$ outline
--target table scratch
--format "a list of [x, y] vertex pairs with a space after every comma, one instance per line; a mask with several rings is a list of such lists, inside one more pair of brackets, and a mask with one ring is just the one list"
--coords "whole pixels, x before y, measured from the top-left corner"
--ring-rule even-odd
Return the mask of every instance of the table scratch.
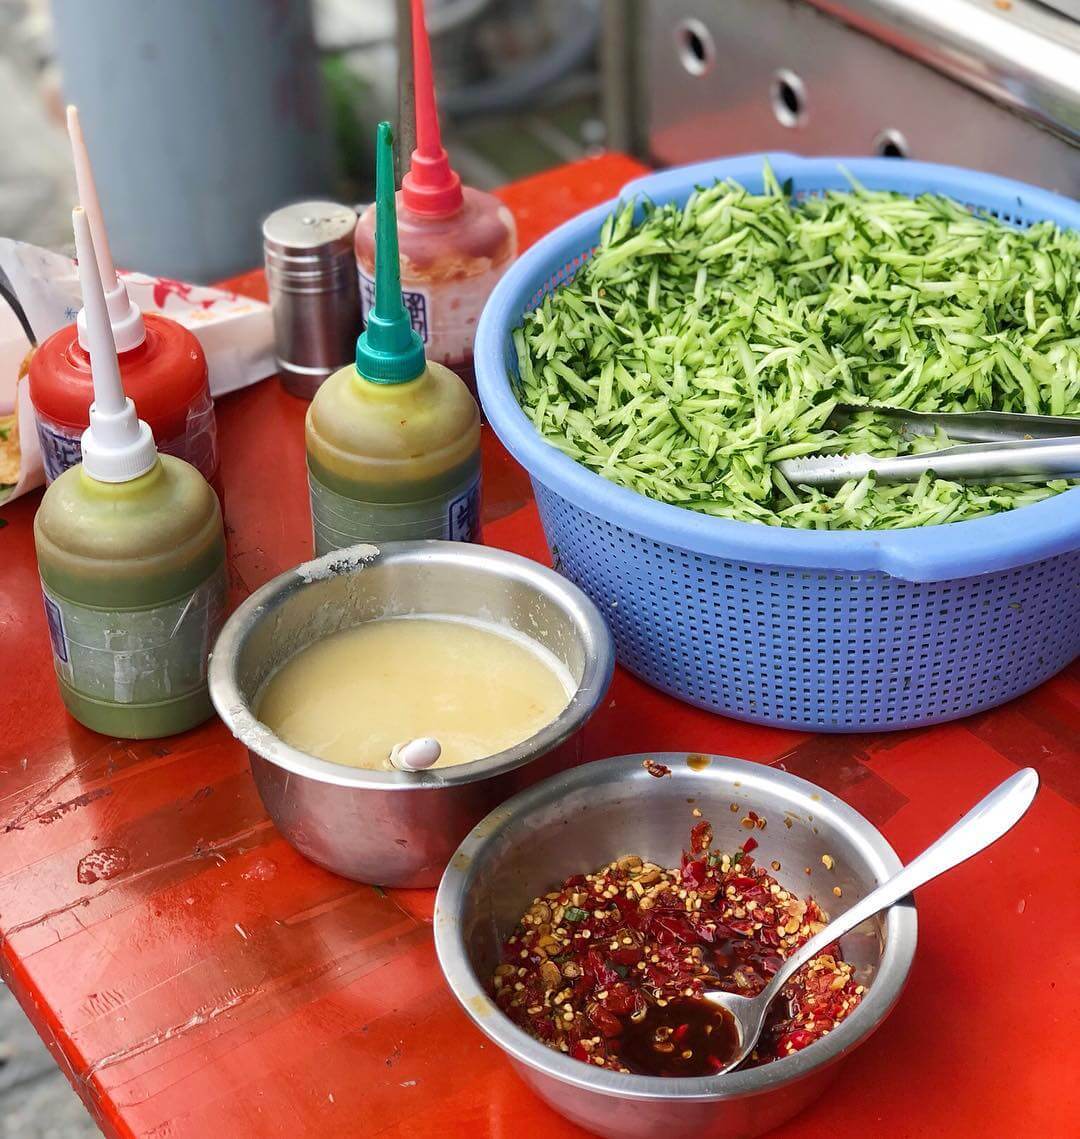
[[203, 846], [199, 846], [192, 852], [142, 869], [129, 874], [120, 874], [106, 887], [91, 894], [78, 897], [71, 901], [11, 927], [5, 931], [0, 928], [0, 944], [8, 943], [18, 934], [35, 927], [77, 908], [88, 906], [90, 902], [102, 897], [119, 887], [128, 888], [138, 881], [185, 863], [201, 861], [207, 858], [215, 858], [225, 862], [222, 852], [258, 832], [272, 827], [270, 820], [265, 819], [225, 838]]
[[100, 1057], [88, 1066], [78, 1077], [85, 1084], [106, 1068], [149, 1052], [161, 1044], [179, 1038], [245, 1002], [257, 989], [253, 988], [239, 992], [222, 1003], [198, 1010], [185, 1021], [153, 1033], [123, 1048]]

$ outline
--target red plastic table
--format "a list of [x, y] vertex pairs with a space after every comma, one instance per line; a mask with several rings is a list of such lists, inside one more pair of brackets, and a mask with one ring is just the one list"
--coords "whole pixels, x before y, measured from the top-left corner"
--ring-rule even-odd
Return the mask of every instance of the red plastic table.
[[[55, 687], [33, 556], [35, 494], [0, 511], [0, 624], [0, 966], [9, 985], [107, 1135], [164, 1138], [319, 1136], [581, 1136], [533, 1096], [458, 1009], [438, 973], [430, 931], [432, 891], [386, 891], [340, 879], [305, 862], [278, 836], [258, 802], [243, 750], [218, 722], [166, 741], [129, 743], [94, 735], [66, 716]], [[1029, 816], [992, 850], [919, 892], [920, 941], [908, 988], [888, 1022], [853, 1058], [822, 1101], [774, 1134], [787, 1137], [1067, 1136], [1078, 1127], [1077, 881], [1080, 868], [1080, 669], [1074, 666], [1038, 690], [1002, 708], [939, 728], [884, 735], [818, 736], [750, 726], [685, 707], [619, 671], [606, 704], [587, 730], [587, 758], [660, 748], [712, 751], [782, 766], [838, 793], [882, 828], [902, 857], [911, 857], [996, 783], [1026, 763], [1040, 770], [1044, 786]], [[270, 380], [219, 401], [233, 601], [310, 554], [301, 404]], [[501, 194], [517, 215], [525, 243], [579, 210], [613, 195], [640, 167], [608, 155], [518, 183]], [[546, 561], [547, 555], [526, 477], [490, 437], [485, 440], [485, 541]], [[262, 283], [255, 273], [236, 286], [256, 294]]]

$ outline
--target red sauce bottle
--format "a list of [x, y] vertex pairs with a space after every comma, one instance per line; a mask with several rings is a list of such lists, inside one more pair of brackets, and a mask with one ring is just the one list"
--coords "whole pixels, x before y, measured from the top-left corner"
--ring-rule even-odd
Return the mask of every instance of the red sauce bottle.
[[[206, 357], [195, 335], [176, 321], [161, 315], [143, 314], [129, 299], [125, 285], [117, 278], [76, 109], [69, 106], [68, 117], [80, 201], [89, 221], [118, 354], [123, 386], [158, 441], [158, 449], [193, 464], [209, 482], [216, 477], [218, 462], [215, 414], [209, 389]], [[50, 482], [81, 459], [81, 436], [89, 425], [89, 410], [95, 396], [82, 311], [77, 322], [59, 330], [41, 344], [31, 358], [28, 377], [30, 398], [35, 410], [46, 480]]]
[[[422, 0], [412, 0], [412, 27], [417, 145], [396, 200], [402, 296], [414, 330], [423, 338], [427, 359], [446, 365], [463, 379], [475, 397], [473, 342], [480, 313], [489, 294], [517, 253], [516, 225], [510, 211], [493, 195], [462, 185], [441, 143], [430, 54]], [[361, 311], [364, 323], [374, 303], [376, 207], [373, 203], [361, 216], [356, 229], [355, 248], [360, 281]]]

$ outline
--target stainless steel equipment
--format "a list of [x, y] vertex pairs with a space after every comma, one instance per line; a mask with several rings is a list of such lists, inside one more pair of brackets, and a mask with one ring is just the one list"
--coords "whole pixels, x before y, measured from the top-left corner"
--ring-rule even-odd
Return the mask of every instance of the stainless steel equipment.
[[[213, 650], [209, 671], [210, 696], [221, 718], [247, 748], [257, 788], [269, 814], [283, 836], [309, 859], [348, 878], [391, 886], [433, 886], [463, 835], [494, 806], [530, 783], [581, 760], [581, 730], [607, 691], [615, 664], [611, 637], [597, 609], [577, 588], [551, 570], [511, 553], [464, 543], [416, 541], [342, 549], [283, 573], [252, 594], [228, 620]], [[260, 687], [281, 664], [315, 640], [378, 617], [420, 613], [478, 616], [516, 629], [544, 645], [565, 664], [578, 686], [572, 700], [555, 721], [523, 743], [484, 759], [454, 767], [415, 772], [361, 770], [327, 762], [290, 747], [257, 719], [255, 708]], [[491, 699], [498, 700], [498, 677], [492, 677]]]
[[300, 398], [310, 399], [326, 377], [355, 358], [355, 343], [360, 331], [359, 287], [352, 242], [357, 219], [354, 208], [322, 200], [289, 205], [269, 215], [263, 225], [264, 260], [275, 335], [275, 354], [284, 388]]
[[[817, 1097], [836, 1073], [835, 1063], [863, 1041], [887, 1016], [903, 988], [917, 943], [914, 905], [902, 902], [841, 939], [842, 951], [869, 988], [862, 1002], [848, 1019], [806, 1050], [763, 1067], [714, 1077], [662, 1079], [609, 1072], [549, 1049], [513, 1025], [488, 996], [487, 986], [505, 938], [533, 899], [573, 873], [586, 871], [627, 853], [636, 853], [664, 865], [677, 865], [696, 807], [714, 826], [716, 850], [739, 845], [745, 834], [729, 804], [752, 808], [770, 822], [758, 835], [761, 859], [780, 861], [779, 881], [797, 893], [828, 897], [827, 909], [843, 912], [900, 869], [900, 862], [882, 835], [866, 820], [833, 795], [781, 770], [735, 759], [659, 753], [649, 756], [671, 768], [671, 774], [656, 779], [641, 766], [646, 756], [633, 755], [591, 763], [545, 781], [497, 808], [470, 833], [451, 860], [437, 894], [434, 918], [435, 947], [448, 984], [476, 1026], [504, 1051], [525, 1081], [558, 1112], [593, 1133], [620, 1139], [749, 1139], [782, 1123]], [[824, 853], [832, 859], [832, 870], [821, 869]], [[832, 886], [840, 886], [842, 898], [833, 898]]]
[[974, 442], [1001, 442], [1031, 439], [1080, 437], [1080, 418], [1061, 415], [1048, 415], [993, 411], [949, 412], [922, 412], [881, 404], [855, 404], [842, 402], [837, 404], [827, 424], [849, 421], [862, 412], [889, 420], [902, 437], [933, 436], [939, 427], [952, 439]]
[[665, 165], [742, 152], [785, 150], [808, 154], [880, 154], [944, 162], [1007, 175], [1075, 196], [1080, 195], [1080, 9], [1074, 0], [1057, 0], [1055, 9], [1033, 0], [708, 0], [625, 0], [610, 0], [629, 17], [636, 13], [635, 47], [642, 71], [629, 73], [630, 48], [605, 59], [609, 108], [622, 99], [635, 100], [637, 117], [646, 122], [650, 157]]
[[960, 482], [1039, 481], [1061, 478], [1080, 478], [1080, 418], [1001, 412], [922, 413], [888, 406], [840, 404], [830, 419], [844, 419], [862, 411], [893, 421], [901, 435], [933, 435], [938, 427], [955, 439], [976, 441], [967, 445], [897, 456], [851, 453], [809, 456], [778, 462], [778, 470], [791, 485], [835, 487], [873, 472], [879, 483], [912, 482], [931, 471], [944, 478]]
[[873, 472], [879, 484], [915, 482], [924, 474], [932, 472], [941, 478], [962, 483], [1022, 482], [1080, 478], [1080, 437], [969, 444], [928, 452], [891, 457], [869, 454], [843, 454], [800, 458], [780, 462], [777, 469], [792, 486], [838, 487], [853, 479], [860, 479]]

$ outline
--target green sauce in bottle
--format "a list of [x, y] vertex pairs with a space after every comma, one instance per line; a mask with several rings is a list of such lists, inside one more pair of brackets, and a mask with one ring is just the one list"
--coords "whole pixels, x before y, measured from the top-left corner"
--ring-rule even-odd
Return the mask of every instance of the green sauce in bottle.
[[92, 730], [123, 738], [154, 738], [174, 734], [199, 724], [213, 714], [205, 683], [208, 654], [224, 617], [226, 589], [224, 532], [218, 499], [202, 475], [189, 463], [157, 452], [152, 435], [123, 391], [89, 226], [82, 210], [75, 210], [74, 221], [95, 392], [89, 427], [82, 440], [83, 462], [60, 475], [46, 492], [35, 519], [35, 542], [58, 682], [66, 706], [73, 716]]
[[331, 374], [316, 394], [306, 416], [306, 446], [316, 555], [362, 542], [430, 538], [473, 540], [478, 534], [480, 475], [480, 411], [462, 380], [443, 365], [425, 360], [423, 342], [412, 328], [401, 298], [393, 178], [392, 135], [388, 122], [378, 128], [377, 171], [376, 302], [357, 344], [356, 363]]

